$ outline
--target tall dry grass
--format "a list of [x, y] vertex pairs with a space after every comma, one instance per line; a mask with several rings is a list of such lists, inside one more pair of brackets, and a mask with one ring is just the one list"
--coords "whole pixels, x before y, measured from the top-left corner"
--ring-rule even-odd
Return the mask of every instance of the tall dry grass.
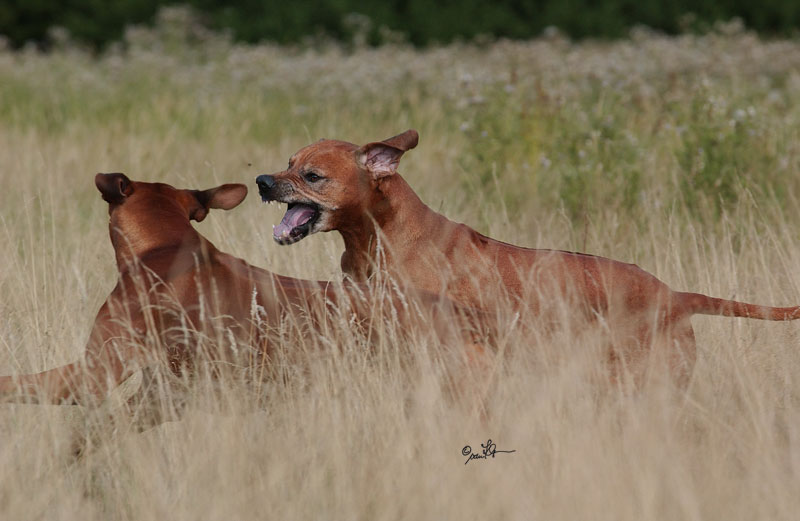
[[[639, 264], [675, 288], [775, 305], [800, 304], [800, 249], [798, 244], [800, 45], [789, 41], [763, 42], [746, 33], [670, 38], [638, 32], [626, 42], [573, 44], [559, 39], [416, 51], [401, 47], [364, 50], [238, 47], [208, 34], [198, 47], [185, 43], [190, 30], [167, 19], [155, 32], [130, 31], [127, 50], [92, 57], [69, 46], [50, 54], [0, 52], [0, 342], [0, 373], [31, 372], [78, 358], [95, 314], [116, 279], [106, 210], [91, 180], [97, 171], [123, 171], [135, 179], [162, 180], [178, 186], [204, 188], [223, 182], [252, 182], [256, 174], [280, 170], [294, 150], [323, 136], [367, 142], [413, 127], [421, 133], [421, 145], [402, 160], [401, 171], [429, 205], [498, 238], [526, 246], [576, 249]], [[0, 519], [796, 519], [800, 508], [800, 324], [695, 316], [700, 360], [685, 394], [655, 385], [633, 394], [619, 393], [594, 378], [599, 358], [592, 333], [565, 331], [545, 338], [510, 326], [502, 335], [504, 359], [495, 377], [488, 420], [477, 419], [445, 396], [441, 371], [423, 355], [443, 348], [421, 339], [396, 349], [422, 353], [410, 367], [387, 345], [372, 355], [342, 343], [347, 331], [324, 340], [342, 348], [312, 359], [297, 381], [269, 383], [265, 408], [246, 409], [246, 390], [232, 384], [219, 393], [194, 392], [183, 419], [136, 435], [127, 424], [75, 407], [2, 405], [0, 414]], [[273, 271], [305, 278], [336, 279], [341, 242], [332, 234], [315, 235], [290, 248], [274, 245], [270, 231], [283, 209], [261, 206], [252, 193], [239, 209], [212, 214], [196, 227], [220, 248]], [[517, 452], [465, 465], [461, 450], [490, 439]], [[68, 442], [75, 431], [95, 440], [89, 456], [71, 463]]]

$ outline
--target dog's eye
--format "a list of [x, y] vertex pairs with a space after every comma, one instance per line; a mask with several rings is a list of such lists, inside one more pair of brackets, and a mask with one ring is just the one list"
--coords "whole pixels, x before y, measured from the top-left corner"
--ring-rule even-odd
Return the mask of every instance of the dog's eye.
[[317, 174], [313, 172], [308, 172], [304, 174], [304, 176], [305, 180], [312, 183], [318, 181], [322, 179], [322, 177]]

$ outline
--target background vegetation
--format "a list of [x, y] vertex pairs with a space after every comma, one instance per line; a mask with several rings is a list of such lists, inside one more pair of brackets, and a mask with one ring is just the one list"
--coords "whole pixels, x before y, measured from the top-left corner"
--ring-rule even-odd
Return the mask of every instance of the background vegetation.
[[[378, 48], [330, 43], [316, 47], [245, 46], [206, 29], [184, 10], [163, 10], [155, 27], [127, 30], [123, 44], [96, 55], [62, 40], [51, 52], [0, 50], [0, 373], [35, 372], [79, 357], [95, 313], [115, 283], [116, 272], [107, 233], [107, 207], [92, 184], [95, 172], [121, 171], [136, 179], [165, 181], [181, 187], [203, 188], [226, 182], [254, 183], [255, 175], [281, 170], [295, 150], [324, 136], [364, 143], [416, 127], [422, 142], [402, 160], [400, 170], [429, 205], [500, 239], [526, 246], [578, 250], [636, 263], [676, 288], [779, 305], [800, 304], [800, 72], [800, 43], [783, 40], [764, 41], [734, 23], [701, 35], [661, 36], [642, 29], [615, 43], [573, 42], [556, 35], [524, 42], [460, 43], [418, 50], [401, 43]], [[700, 361], [685, 395], [657, 383], [635, 394], [621, 393], [597, 377], [600, 347], [592, 331], [560, 331], [546, 337], [518, 327], [512, 313], [499, 312], [508, 322], [494, 374], [490, 416], [483, 422], [446, 396], [438, 367], [428, 362], [445, 347], [420, 339], [368, 354], [346, 330], [305, 341], [330, 348], [307, 360], [308, 369], [265, 388], [267, 407], [245, 413], [249, 392], [233, 384], [220, 396], [197, 391], [184, 419], [139, 435], [77, 407], [0, 406], [0, 519], [445, 519], [796, 519], [800, 504], [800, 324], [695, 316]], [[197, 227], [222, 249], [277, 272], [306, 278], [336, 279], [342, 245], [335, 234], [317, 234], [292, 247], [278, 247], [270, 236], [284, 209], [261, 205], [253, 191], [238, 209], [213, 213]], [[489, 439], [518, 452], [464, 465], [460, 449]], [[67, 463], [68, 440], [74, 432], [95, 438], [94, 452], [76, 463]]]
[[373, 44], [404, 40], [421, 45], [490, 36], [523, 39], [538, 36], [548, 27], [555, 27], [574, 38], [623, 38], [632, 27], [643, 25], [671, 34], [693, 30], [705, 31], [716, 22], [739, 18], [750, 28], [764, 34], [783, 35], [795, 34], [800, 24], [800, 4], [792, 0], [772, 0], [756, 3], [733, 0], [607, 0], [600, 2], [589, 0], [497, 0], [490, 2], [478, 0], [391, 0], [325, 0], [290, 2], [275, 0], [250, 0], [235, 2], [212, 0], [106, 0], [7, 0], [0, 5], [0, 35], [6, 35], [14, 46], [21, 46], [28, 41], [46, 45], [59, 36], [47, 32], [54, 27], [62, 28], [79, 41], [99, 47], [121, 39], [125, 27], [134, 24], [152, 25], [159, 8], [180, 3], [190, 6], [201, 15], [205, 23], [216, 30], [227, 30], [237, 41], [258, 42], [300, 43], [329, 38], [344, 42], [360, 39]]

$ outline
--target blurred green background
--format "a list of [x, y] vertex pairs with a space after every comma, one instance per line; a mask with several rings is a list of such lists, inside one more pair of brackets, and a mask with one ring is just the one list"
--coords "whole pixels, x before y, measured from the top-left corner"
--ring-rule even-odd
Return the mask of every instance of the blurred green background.
[[[740, 18], [746, 27], [766, 35], [795, 35], [800, 24], [800, 3], [796, 0], [764, 0], [758, 3], [739, 0], [540, 0], [495, 0], [491, 2], [476, 0], [325, 0], [290, 2], [282, 0], [247, 0], [230, 3], [217, 0], [188, 0], [182, 3], [191, 6], [200, 16], [204, 25], [216, 30], [226, 30], [237, 40], [249, 42], [270, 41], [282, 43], [297, 43], [327, 39], [376, 45], [387, 42], [407, 41], [417, 46], [487, 36], [525, 39], [539, 35], [548, 27], [554, 26], [572, 38], [623, 38], [633, 26], [642, 25], [671, 34], [690, 31], [705, 31], [716, 22]], [[0, 3], [0, 33], [16, 48], [30, 42], [46, 48], [53, 40], [52, 27], [64, 28], [75, 40], [99, 49], [121, 38], [125, 27], [135, 24], [151, 25], [159, 8], [177, 2], [155, 0], [6, 0]]]

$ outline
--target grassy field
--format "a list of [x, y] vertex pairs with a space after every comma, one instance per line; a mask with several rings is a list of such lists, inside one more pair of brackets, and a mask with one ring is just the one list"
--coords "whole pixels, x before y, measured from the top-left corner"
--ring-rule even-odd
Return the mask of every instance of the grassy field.
[[[115, 283], [116, 272], [107, 227], [107, 207], [92, 183], [95, 172], [123, 171], [133, 178], [201, 189], [225, 182], [246, 182], [252, 193], [238, 209], [213, 213], [196, 227], [222, 249], [275, 272], [304, 278], [337, 279], [341, 240], [333, 234], [317, 234], [290, 248], [274, 244], [270, 231], [284, 210], [261, 205], [253, 189], [255, 175], [282, 170], [293, 151], [323, 136], [367, 143], [415, 127], [421, 134], [420, 146], [406, 155], [399, 169], [429, 205], [494, 237], [525, 246], [577, 250], [636, 263], [677, 289], [776, 305], [800, 304], [800, 42], [764, 41], [730, 26], [707, 36], [667, 38], [637, 30], [625, 42], [573, 44], [556, 36], [531, 42], [458, 45], [422, 51], [399, 47], [345, 49], [328, 44], [302, 48], [240, 47], [172, 17], [153, 30], [129, 30], [125, 47], [94, 57], [67, 44], [50, 54], [0, 52], [0, 374], [36, 371], [78, 358], [98, 308]], [[210, 398], [196, 396], [183, 419], [139, 434], [102, 427], [101, 419], [76, 407], [1, 405], [0, 416], [0, 519], [620, 519], [796, 519], [800, 508], [800, 323], [773, 323], [712, 317], [694, 317], [700, 359], [686, 394], [653, 385], [635, 394], [622, 394], [592, 378], [598, 360], [591, 333], [565, 332], [545, 338], [511, 328], [484, 423], [445, 397], [436, 369], [418, 363], [412, 370], [387, 349], [373, 355], [347, 348], [313, 359], [303, 381], [274, 385], [266, 409], [237, 414], [238, 389]], [[67, 441], [74, 431], [101, 433], [95, 451], [71, 464]], [[511, 453], [465, 465], [461, 450], [490, 439]]]

